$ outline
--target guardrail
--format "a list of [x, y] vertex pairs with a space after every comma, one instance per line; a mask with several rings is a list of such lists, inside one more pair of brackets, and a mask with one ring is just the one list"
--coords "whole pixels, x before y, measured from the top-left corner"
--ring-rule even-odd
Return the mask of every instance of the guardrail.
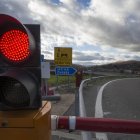
[[[83, 87], [85, 83], [86, 82], [92, 79], [90, 77], [89, 79], [83, 80], [80, 85], [79, 90], [79, 116], [82, 117], [86, 117], [85, 102], [84, 104], [83, 93]], [[91, 140], [92, 139], [91, 132], [87, 132], [83, 131], [81, 132], [82, 138], [84, 140]]]

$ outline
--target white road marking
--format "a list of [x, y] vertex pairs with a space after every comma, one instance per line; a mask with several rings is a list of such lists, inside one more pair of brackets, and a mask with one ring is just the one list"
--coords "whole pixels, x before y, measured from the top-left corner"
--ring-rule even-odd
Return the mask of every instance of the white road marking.
[[111, 82], [113, 81], [111, 81], [107, 83], [102, 86], [99, 90], [97, 96], [95, 107], [95, 117], [98, 118], [103, 118], [103, 114], [102, 103], [102, 93], [106, 85], [107, 85]]
[[[97, 95], [97, 97], [95, 107], [95, 118], [103, 118], [103, 114], [102, 103], [102, 93], [104, 89], [105, 86], [111, 82], [107, 82], [109, 83], [104, 84], [100, 89]], [[95, 134], [97, 139], [106, 140], [108, 140], [106, 133], [97, 133]]]
[[112, 113], [110, 112], [103, 112], [104, 115], [108, 115]]

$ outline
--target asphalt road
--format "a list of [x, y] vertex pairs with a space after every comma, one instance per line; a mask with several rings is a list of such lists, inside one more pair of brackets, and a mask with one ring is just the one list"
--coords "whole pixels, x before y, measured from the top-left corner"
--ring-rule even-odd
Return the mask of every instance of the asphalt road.
[[[104, 114], [104, 118], [110, 118], [127, 119], [136, 120], [140, 120], [140, 79], [124, 79], [122, 80], [118, 80], [110, 83], [104, 88], [102, 96], [102, 106]], [[140, 136], [133, 135], [115, 134], [109, 134], [107, 135], [109, 140], [139, 140], [140, 138]]]
[[114, 118], [127, 119], [140, 120], [140, 79], [125, 79], [123, 80], [119, 80], [112, 82], [105, 87], [103, 93], [103, 108], [104, 112], [109, 112], [103, 117], [110, 117]]

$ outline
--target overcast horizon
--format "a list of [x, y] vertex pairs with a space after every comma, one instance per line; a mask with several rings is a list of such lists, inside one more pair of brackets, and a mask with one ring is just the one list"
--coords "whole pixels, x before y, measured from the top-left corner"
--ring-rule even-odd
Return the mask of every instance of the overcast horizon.
[[97, 65], [110, 63], [118, 61], [136, 60], [140, 61], [140, 11], [139, 13], [140, 5], [140, 1], [138, 0], [133, 1], [129, 0], [121, 1], [123, 0], [71, 0], [21, 0], [23, 1], [15, 0], [0, 0], [0, 13], [7, 14], [13, 16], [25, 24], [41, 24], [41, 53], [45, 55], [45, 59], [54, 60], [54, 47], [72, 47], [73, 51], [73, 63], [83, 65]]

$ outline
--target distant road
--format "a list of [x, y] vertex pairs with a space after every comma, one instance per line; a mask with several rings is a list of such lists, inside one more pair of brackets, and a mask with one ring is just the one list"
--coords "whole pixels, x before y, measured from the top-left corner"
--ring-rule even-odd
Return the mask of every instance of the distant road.
[[[115, 72], [94, 72], [94, 74], [98, 75], [111, 76], [123, 76], [124, 74], [125, 73], [121, 73], [117, 72], [119, 73]], [[132, 76], [132, 74], [128, 73], [127, 74], [128, 76]], [[133, 75], [134, 77], [134, 74]]]

